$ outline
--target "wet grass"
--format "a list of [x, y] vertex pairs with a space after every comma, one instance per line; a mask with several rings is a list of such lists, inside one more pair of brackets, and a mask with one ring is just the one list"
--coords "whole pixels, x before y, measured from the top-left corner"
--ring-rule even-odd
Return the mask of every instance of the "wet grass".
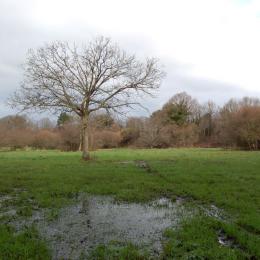
[[[94, 260], [112, 259], [125, 260], [125, 259], [132, 260], [144, 260], [149, 258], [149, 254], [145, 252], [140, 252], [137, 247], [131, 244], [127, 244], [121, 243], [117, 241], [112, 241], [106, 246], [102, 245], [97, 247], [92, 253], [89, 257], [89, 259]], [[84, 260], [84, 255], [83, 258]]]
[[0, 259], [43, 259], [41, 260], [51, 259], [50, 254], [45, 243], [39, 238], [37, 230], [33, 227], [28, 228], [24, 231], [18, 234], [14, 234], [14, 230], [8, 226], [0, 225]]
[[220, 247], [218, 243], [216, 243], [216, 234], [223, 228], [223, 224], [215, 220], [208, 217], [197, 217], [186, 223], [183, 223], [183, 227], [178, 230], [166, 230], [164, 235], [168, 239], [164, 246], [164, 256], [167, 260], [169, 258], [198, 259], [250, 259], [251, 255], [245, 250], [242, 249], [238, 243], [233, 246], [235, 247], [224, 246]]
[[[147, 150], [116, 149], [92, 152], [92, 160], [88, 162], [80, 161], [80, 153], [66, 153], [55, 151], [31, 151], [1, 152], [0, 157], [0, 198], [7, 195], [12, 197], [12, 201], [0, 202], [0, 213], [6, 208], [15, 208], [18, 215], [25, 218], [31, 215], [33, 211], [39, 208], [48, 208], [52, 209], [48, 217], [51, 221], [57, 217], [59, 208], [69, 204], [73, 198], [83, 192], [102, 195], [114, 195], [117, 200], [133, 202], [145, 202], [160, 197], [165, 196], [173, 199], [179, 196], [188, 198], [190, 202], [196, 204], [215, 205], [225, 211], [230, 217], [228, 221], [201, 216], [194, 217], [190, 222], [185, 222], [180, 229], [173, 231], [168, 230], [166, 235], [167, 241], [164, 248], [164, 254], [165, 258], [224, 259], [234, 259], [259, 258], [260, 230], [260, 152], [227, 151], [219, 149], [181, 149]], [[0, 250], [0, 259], [39, 259], [34, 249], [39, 248], [42, 253], [44, 247], [37, 236], [37, 231], [33, 231], [33, 235], [16, 235], [13, 230], [8, 228], [6, 217], [0, 217], [1, 228], [0, 233], [9, 239], [2, 240], [1, 246], [6, 250]], [[237, 242], [239, 248], [232, 248], [219, 245], [217, 235], [220, 230], [224, 230], [227, 235]], [[131, 251], [128, 246], [124, 249], [115, 247], [109, 248], [100, 246], [97, 252], [102, 260], [102, 254], [112, 255], [116, 253], [118, 257]], [[21, 251], [21, 242], [28, 245], [26, 253]], [[140, 160], [145, 167], [139, 167]], [[13, 252], [10, 256], [5, 252]]]

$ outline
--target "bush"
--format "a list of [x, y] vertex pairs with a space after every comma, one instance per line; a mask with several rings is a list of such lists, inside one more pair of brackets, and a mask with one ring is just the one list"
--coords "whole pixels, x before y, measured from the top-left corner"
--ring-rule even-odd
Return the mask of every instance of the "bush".
[[60, 134], [51, 130], [43, 129], [38, 131], [37, 131], [34, 137], [34, 139], [32, 145], [34, 148], [41, 149], [54, 149], [56, 148], [60, 145], [61, 141]]

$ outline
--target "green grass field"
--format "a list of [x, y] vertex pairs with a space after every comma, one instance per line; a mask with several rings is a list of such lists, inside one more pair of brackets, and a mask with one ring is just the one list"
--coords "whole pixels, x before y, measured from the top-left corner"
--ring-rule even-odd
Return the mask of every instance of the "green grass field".
[[[92, 160], [87, 162], [81, 161], [80, 153], [72, 152], [46, 151], [28, 151], [0, 152], [0, 196], [17, 196], [13, 203], [19, 215], [25, 217], [30, 216], [35, 208], [50, 208], [54, 211], [70, 203], [75, 195], [84, 192], [92, 194], [113, 195], [119, 200], [133, 202], [144, 202], [164, 196], [173, 199], [180, 197], [186, 198], [190, 205], [215, 205], [224, 211], [229, 216], [227, 221], [214, 218], [201, 214], [183, 222], [178, 230], [166, 230], [164, 235], [166, 239], [161, 258], [166, 259], [260, 259], [260, 152], [229, 151], [218, 149], [180, 149], [144, 150], [117, 149], [92, 152]], [[45, 242], [41, 240], [34, 227], [30, 227], [17, 235], [8, 223], [8, 217], [2, 216], [0, 220], [0, 259], [48, 259], [50, 255]], [[97, 248], [93, 259], [146, 259], [137, 249], [128, 246], [124, 248]], [[233, 247], [222, 246], [218, 243], [217, 234], [221, 229], [237, 245]], [[138, 167], [133, 162], [143, 160], [149, 165], [149, 169]]]

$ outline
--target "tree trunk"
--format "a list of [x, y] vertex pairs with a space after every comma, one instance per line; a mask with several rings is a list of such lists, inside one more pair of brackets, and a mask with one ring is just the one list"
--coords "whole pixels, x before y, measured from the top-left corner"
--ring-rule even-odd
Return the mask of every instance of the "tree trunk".
[[89, 160], [90, 158], [89, 148], [88, 131], [88, 115], [85, 115], [82, 119], [82, 145], [83, 143], [82, 152], [82, 156], [83, 160]]
[[83, 132], [82, 134], [83, 130], [83, 127], [81, 127], [80, 132], [80, 141], [78, 151], [82, 151], [83, 147]]

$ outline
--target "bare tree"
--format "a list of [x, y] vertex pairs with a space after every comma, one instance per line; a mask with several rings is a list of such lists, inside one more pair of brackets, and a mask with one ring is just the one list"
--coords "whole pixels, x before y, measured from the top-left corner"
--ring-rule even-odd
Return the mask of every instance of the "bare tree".
[[209, 138], [213, 135], [214, 123], [214, 118], [216, 115], [218, 110], [217, 106], [214, 102], [209, 100], [205, 104], [201, 106], [201, 116], [199, 124], [204, 138]]
[[158, 65], [158, 61], [154, 58], [148, 59], [144, 62], [140, 62], [132, 55], [128, 55], [108, 39], [103, 37], [99, 37], [86, 46], [79, 48], [75, 46], [71, 47], [68, 43], [58, 42], [48, 44], [43, 47], [36, 50], [29, 50], [26, 64], [24, 69], [25, 73], [24, 81], [19, 90], [11, 97], [10, 102], [15, 108], [18, 104], [23, 109], [29, 109], [34, 108], [40, 110], [44, 110], [49, 109], [58, 112], [63, 111], [76, 113], [81, 119], [83, 142], [83, 159], [89, 159], [88, 138], [88, 127], [89, 115], [93, 112], [103, 109], [109, 111], [117, 112], [124, 107], [132, 107], [138, 104], [136, 97], [145, 94], [151, 95], [153, 90], [158, 88], [164, 75]]

